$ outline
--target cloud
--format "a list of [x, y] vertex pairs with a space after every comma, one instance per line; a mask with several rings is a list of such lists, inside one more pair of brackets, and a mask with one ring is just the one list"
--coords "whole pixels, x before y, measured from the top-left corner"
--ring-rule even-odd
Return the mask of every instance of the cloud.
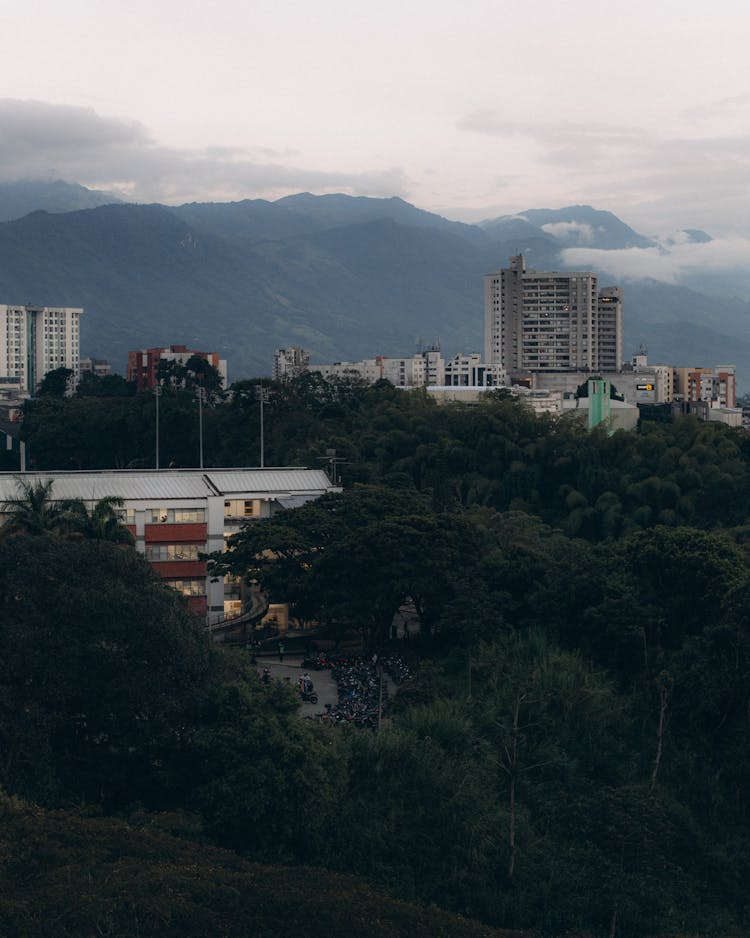
[[105, 117], [88, 108], [0, 98], [0, 180], [61, 178], [88, 186], [110, 190], [137, 201], [179, 202], [197, 199], [232, 199], [263, 196], [274, 197], [299, 190], [340, 191], [358, 195], [387, 196], [408, 194], [406, 174], [399, 166], [372, 172], [324, 172], [291, 165], [286, 161], [297, 155], [290, 151], [277, 151], [260, 145], [249, 150], [213, 146], [198, 150], [179, 149], [158, 144], [143, 125], [137, 122]]
[[732, 279], [739, 278], [746, 281], [748, 267], [750, 263], [750, 239], [744, 238], [716, 239], [709, 242], [692, 242], [674, 243], [667, 248], [668, 239], [663, 240], [660, 246], [648, 248], [632, 248], [616, 250], [607, 250], [582, 247], [566, 248], [561, 251], [561, 258], [566, 267], [595, 270], [605, 272], [622, 281], [648, 278], [672, 284], [689, 283], [698, 270], [703, 274], [720, 274]]
[[595, 233], [595, 229], [589, 224], [573, 221], [562, 221], [560, 222], [548, 223], [541, 226], [542, 230], [554, 237], [563, 240], [570, 241], [572, 240], [577, 241], [581, 244], [589, 244], [593, 242]]
[[[750, 193], [750, 134], [743, 132], [732, 134], [706, 134], [693, 122], [684, 133], [655, 132], [641, 127], [607, 123], [520, 121], [509, 119], [499, 111], [477, 110], [461, 118], [456, 125], [459, 130], [503, 139], [524, 138], [529, 146], [529, 174], [545, 180], [551, 168], [556, 171], [561, 202], [582, 197], [590, 203], [601, 202], [627, 216], [629, 207], [641, 210], [644, 217], [651, 215], [657, 225], [667, 227], [713, 227], [727, 234], [732, 230], [748, 232], [747, 200]], [[725, 100], [725, 107], [739, 107], [745, 95]]]
[[684, 110], [681, 115], [690, 120], [706, 120], [735, 113], [739, 110], [745, 110], [750, 102], [750, 94], [746, 93], [709, 101], [703, 104], [693, 106]]

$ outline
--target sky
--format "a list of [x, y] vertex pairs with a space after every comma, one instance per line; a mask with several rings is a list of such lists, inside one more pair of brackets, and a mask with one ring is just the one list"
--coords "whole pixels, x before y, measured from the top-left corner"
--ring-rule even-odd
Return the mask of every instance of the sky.
[[750, 71], [747, 47], [750, 7], [744, 0], [628, 0], [527, 0], [523, 3], [500, 0], [380, 0], [375, 4], [330, 0], [315, 4], [305, 0], [128, 0], [8, 0], [0, 6], [0, 33], [3, 37], [3, 77], [0, 86], [0, 179], [59, 178], [113, 191], [128, 199], [172, 203], [278, 197], [301, 191], [401, 197], [420, 207], [466, 221], [581, 203], [610, 210], [645, 235], [666, 234], [684, 228], [701, 228], [718, 238], [747, 246], [750, 235]]

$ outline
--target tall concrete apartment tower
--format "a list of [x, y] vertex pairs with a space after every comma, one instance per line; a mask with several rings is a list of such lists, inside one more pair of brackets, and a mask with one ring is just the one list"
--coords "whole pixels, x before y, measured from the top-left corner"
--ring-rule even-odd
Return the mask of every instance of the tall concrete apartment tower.
[[0, 378], [18, 379], [19, 390], [33, 393], [47, 372], [64, 367], [73, 371], [73, 380], [77, 383], [80, 376], [80, 319], [84, 310], [77, 308], [0, 305]]
[[622, 365], [622, 291], [614, 286], [598, 291], [597, 276], [591, 272], [544, 272], [527, 269], [523, 255], [510, 257], [510, 267], [485, 276], [485, 362], [503, 366], [513, 380], [535, 372], [577, 371], [582, 372], [620, 372]]

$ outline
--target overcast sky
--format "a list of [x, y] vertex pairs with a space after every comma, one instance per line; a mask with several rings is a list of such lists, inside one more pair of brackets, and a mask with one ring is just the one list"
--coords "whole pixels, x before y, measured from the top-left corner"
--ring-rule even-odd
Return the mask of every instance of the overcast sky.
[[0, 7], [3, 60], [0, 108], [0, 178], [58, 177], [116, 191], [136, 200], [173, 202], [279, 196], [302, 190], [402, 197], [424, 208], [469, 221], [533, 208], [585, 203], [610, 210], [647, 235], [696, 226], [722, 237], [750, 235], [750, 6], [743, 0], [610, 0], [463, 0], [384, 0], [371, 4], [343, 0], [128, 0], [7, 0]]

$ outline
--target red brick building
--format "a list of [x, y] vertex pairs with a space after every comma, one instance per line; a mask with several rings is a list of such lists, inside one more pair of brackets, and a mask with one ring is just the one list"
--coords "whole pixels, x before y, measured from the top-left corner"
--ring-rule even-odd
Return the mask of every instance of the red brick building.
[[227, 374], [227, 365], [226, 360], [220, 359], [218, 352], [206, 352], [188, 349], [185, 345], [173, 345], [166, 348], [156, 348], [128, 351], [127, 380], [136, 383], [137, 390], [150, 390], [157, 384], [157, 372], [160, 361], [172, 361], [184, 366], [192, 356], [197, 356], [205, 360], [220, 372], [226, 388]]

